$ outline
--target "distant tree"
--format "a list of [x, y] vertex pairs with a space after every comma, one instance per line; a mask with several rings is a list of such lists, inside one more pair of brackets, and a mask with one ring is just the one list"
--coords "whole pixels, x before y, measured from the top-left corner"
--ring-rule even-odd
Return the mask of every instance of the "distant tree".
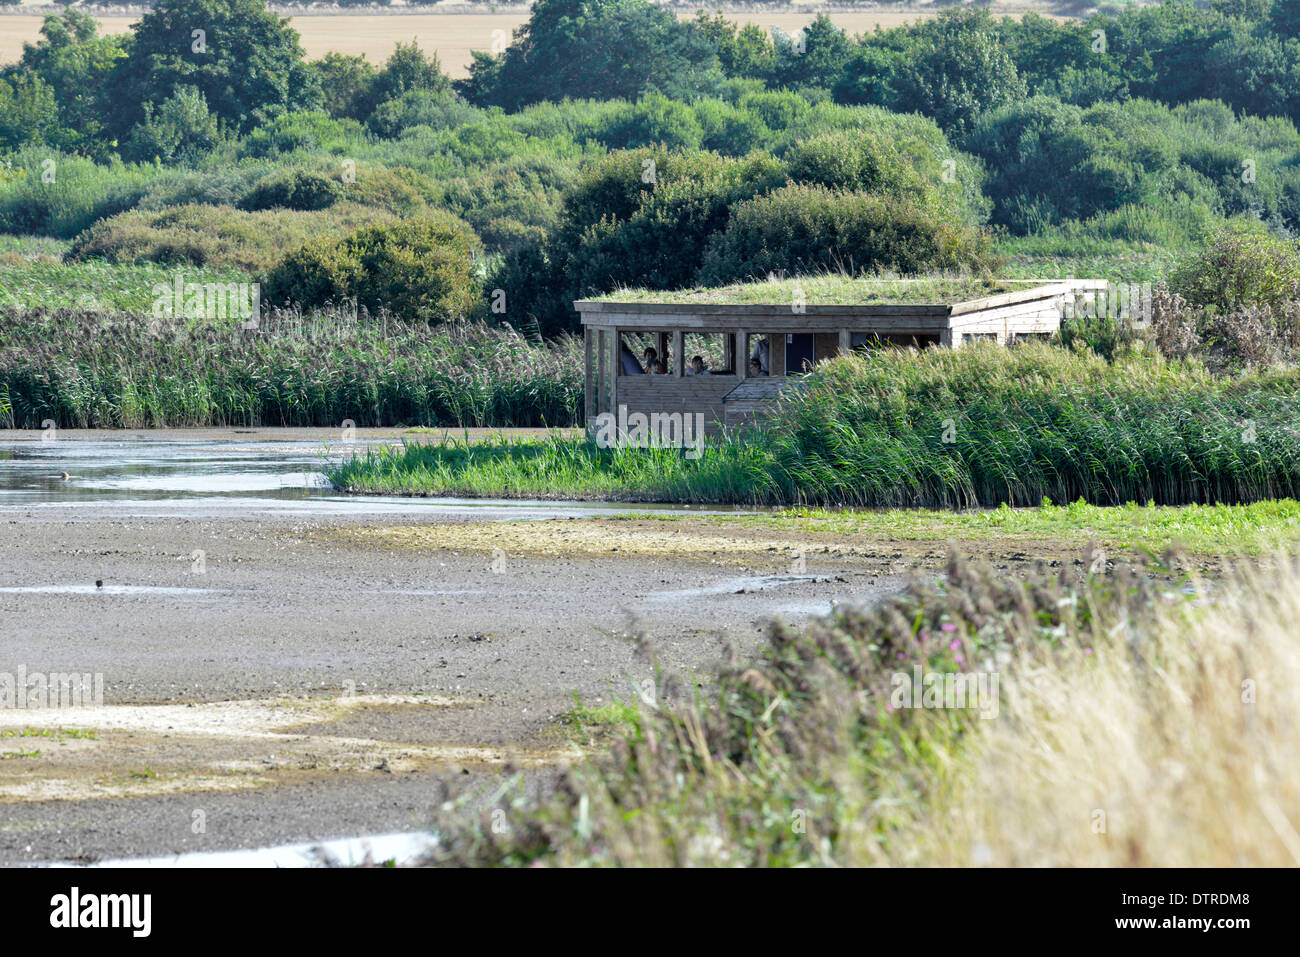
[[1279, 37], [1293, 39], [1300, 39], [1300, 0], [1274, 0], [1271, 11], [1270, 24], [1272, 32]]
[[212, 114], [242, 133], [286, 111], [317, 108], [322, 97], [316, 73], [304, 61], [297, 33], [259, 0], [160, 0], [133, 28], [134, 35], [114, 75], [110, 98], [111, 116], [119, 130], [129, 129], [144, 119], [144, 106], [151, 103], [155, 109], [171, 97], [179, 84], [199, 90]]
[[114, 144], [103, 132], [104, 99], [115, 65], [125, 54], [123, 37], [98, 37], [96, 19], [72, 8], [59, 15], [46, 15], [40, 32], [43, 39], [34, 44], [26, 42], [20, 61], [1, 73], [12, 80], [21, 75], [38, 77], [49, 87], [57, 103], [58, 123], [50, 129], [46, 138], [61, 149], [83, 153], [99, 159], [107, 158]]
[[155, 110], [153, 104], [145, 104], [145, 119], [131, 130], [125, 150], [128, 159], [143, 161], [157, 160], [169, 163], [195, 161], [211, 150], [219, 140], [218, 120], [210, 113], [202, 93], [194, 87], [178, 86], [173, 94]]
[[37, 75], [19, 75], [11, 80], [0, 79], [0, 148], [14, 149], [31, 144], [51, 143], [58, 131], [58, 106], [52, 89]]
[[514, 41], [498, 59], [476, 53], [468, 78], [459, 87], [466, 96], [480, 105], [497, 105], [512, 111], [533, 102], [567, 98], [634, 99], [652, 89], [681, 100], [714, 90], [722, 78], [718, 57], [707, 37], [688, 23], [679, 22], [671, 12], [641, 0], [539, 0], [533, 5], [529, 21], [516, 31]]
[[778, 34], [774, 42], [775, 60], [771, 78], [771, 85], [795, 88], [805, 86], [830, 89], [843, 72], [853, 52], [852, 44], [843, 31], [824, 14], [819, 14], [811, 24], [792, 35]]
[[364, 120], [374, 108], [372, 97], [376, 70], [364, 54], [348, 55], [330, 51], [321, 59], [312, 64], [316, 71], [321, 89], [323, 107], [329, 115], [337, 119], [348, 118]]
[[385, 66], [375, 75], [370, 96], [375, 105], [400, 96], [412, 90], [424, 90], [436, 92], [443, 92], [451, 90], [451, 80], [442, 72], [439, 58], [436, 53], [426, 56], [415, 41], [405, 44], [399, 42]]
[[908, 63], [908, 55], [904, 50], [873, 43], [864, 43], [851, 53], [833, 87], [835, 101], [846, 104], [865, 104], [889, 106], [898, 101], [901, 78]]
[[917, 112], [932, 117], [948, 135], [960, 135], [971, 129], [981, 114], [1022, 99], [1026, 94], [1026, 87], [993, 28], [992, 19], [985, 11], [944, 11], [937, 20], [927, 24], [915, 55], [908, 60], [901, 73], [896, 107], [905, 112]]
[[1245, 22], [1231, 24], [1226, 35], [1210, 48], [1201, 66], [1204, 82], [1200, 91], [1205, 98], [1221, 99], [1240, 110], [1263, 116], [1300, 116], [1300, 43], [1283, 41], [1273, 36], [1256, 37]]
[[718, 57], [723, 74], [728, 77], [761, 79], [765, 82], [771, 78], [776, 68], [776, 49], [770, 34], [757, 24], [750, 23], [741, 26], [720, 13], [710, 16], [701, 12], [691, 25], [706, 38]]

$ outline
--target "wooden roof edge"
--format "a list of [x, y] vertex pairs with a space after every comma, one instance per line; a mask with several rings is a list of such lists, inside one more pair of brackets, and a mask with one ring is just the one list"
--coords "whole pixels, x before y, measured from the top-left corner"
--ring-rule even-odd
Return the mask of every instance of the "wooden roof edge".
[[599, 316], [609, 314], [673, 317], [678, 316], [700, 316], [775, 318], [777, 312], [793, 315], [862, 317], [901, 315], [955, 315], [1056, 296], [1070, 291], [1107, 288], [1108, 281], [1100, 279], [1053, 279], [1049, 280], [1007, 280], [1007, 284], [1024, 285], [1022, 289], [987, 297], [950, 303], [857, 303], [804, 305], [801, 312], [793, 313], [790, 303], [695, 303], [593, 299], [575, 300], [572, 307], [582, 315], [582, 324], [600, 324]]
[[1068, 292], [1095, 289], [1105, 289], [1108, 285], [1108, 281], [1099, 279], [1064, 279], [1060, 280], [1045, 280], [1037, 284], [1011, 292], [973, 300], [968, 300], [952, 304], [948, 313], [955, 316], [1004, 306], [1030, 302], [1040, 299], [1053, 298]]
[[903, 316], [947, 316], [949, 307], [943, 304], [927, 303], [895, 304], [806, 305], [797, 313], [787, 304], [702, 304], [605, 302], [594, 304], [599, 308], [588, 308], [589, 302], [577, 301], [574, 305], [585, 325], [605, 325], [611, 317], [647, 319], [662, 318], [667, 321], [679, 319], [715, 317], [732, 321], [750, 319], [776, 322], [792, 318], [861, 318]]

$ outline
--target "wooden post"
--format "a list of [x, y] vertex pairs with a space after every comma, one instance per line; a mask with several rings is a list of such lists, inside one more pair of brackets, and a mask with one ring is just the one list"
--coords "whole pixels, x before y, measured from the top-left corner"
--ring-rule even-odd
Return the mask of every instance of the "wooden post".
[[681, 331], [674, 331], [672, 334], [672, 355], [671, 374], [679, 378], [685, 376], [684, 336]]
[[769, 359], [770, 363], [769, 373], [774, 376], [786, 374], [786, 333], [771, 333], [769, 337], [770, 347]]
[[735, 338], [733, 333], [727, 333], [723, 335], [723, 367], [735, 370]]
[[839, 332], [839, 350], [840, 354], [848, 354], [851, 350], [851, 331], [846, 328], [842, 328]]
[[591, 420], [595, 417], [597, 401], [594, 362], [594, 334], [591, 327], [584, 326], [584, 424], [589, 430]]
[[609, 411], [617, 417], [618, 413], [618, 378], [621, 367], [621, 334], [618, 328], [614, 327], [611, 331], [609, 351], [611, 368], [610, 385]]
[[597, 414], [608, 411], [606, 405], [608, 382], [607, 360], [609, 351], [607, 347], [607, 334], [605, 328], [598, 328], [597, 333], [598, 367], [597, 394]]
[[740, 380], [745, 380], [748, 376], [749, 357], [748, 352], [748, 333], [744, 331], [735, 332], [736, 371]]
[[[669, 370], [668, 343], [668, 334], [665, 332], [655, 332], [655, 346], [659, 361], [663, 362], [666, 370]], [[652, 370], [645, 370], [649, 372]]]

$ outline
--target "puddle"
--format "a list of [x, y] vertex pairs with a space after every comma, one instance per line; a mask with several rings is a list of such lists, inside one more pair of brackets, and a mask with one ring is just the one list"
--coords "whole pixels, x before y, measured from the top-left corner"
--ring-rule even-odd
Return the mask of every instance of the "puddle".
[[813, 575], [772, 575], [729, 578], [704, 586], [653, 592], [645, 597], [645, 601], [685, 601], [712, 596], [762, 591], [798, 584], [823, 582], [827, 580], [825, 576]]
[[192, 853], [154, 857], [105, 860], [90, 864], [48, 863], [31, 866], [54, 868], [246, 868], [298, 868], [319, 867], [327, 865], [346, 866], [390, 861], [399, 866], [416, 863], [435, 841], [430, 833], [408, 832], [330, 840], [313, 843], [292, 844], [264, 848]]

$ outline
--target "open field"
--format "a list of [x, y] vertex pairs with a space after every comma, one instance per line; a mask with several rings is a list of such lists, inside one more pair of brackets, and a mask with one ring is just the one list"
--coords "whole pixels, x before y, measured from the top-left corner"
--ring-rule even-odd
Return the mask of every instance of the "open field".
[[[352, 55], [364, 53], [375, 63], [385, 62], [397, 41], [417, 40], [423, 49], [438, 53], [444, 69], [454, 77], [466, 75], [472, 50], [492, 51], [494, 43], [508, 43], [512, 32], [528, 20], [526, 11], [488, 14], [428, 14], [424, 13], [297, 15], [291, 19], [306, 53], [312, 60], [332, 51]], [[0, 15], [0, 63], [14, 61], [21, 55], [23, 42], [36, 42], [43, 17], [26, 15]], [[853, 35], [924, 19], [934, 14], [874, 11], [830, 14], [832, 21]], [[815, 13], [727, 13], [729, 19], [793, 32], [814, 20]], [[102, 16], [97, 18], [104, 34], [126, 33], [138, 17]], [[682, 14], [685, 20], [694, 16]]]

